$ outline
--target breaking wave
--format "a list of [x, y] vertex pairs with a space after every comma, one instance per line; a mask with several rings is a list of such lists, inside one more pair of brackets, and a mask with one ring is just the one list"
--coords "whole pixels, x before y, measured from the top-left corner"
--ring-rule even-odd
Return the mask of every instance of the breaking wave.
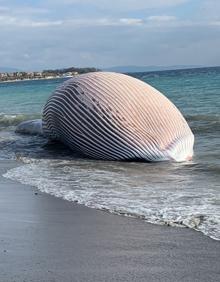
[[19, 114], [12, 115], [6, 114], [1, 114], [0, 112], [0, 128], [4, 128], [12, 126], [16, 126], [17, 125], [21, 122], [28, 120], [34, 119], [38, 119], [42, 117], [41, 116], [40, 114], [31, 115]]
[[108, 211], [112, 213], [140, 218], [148, 222], [173, 226], [188, 227], [200, 231], [214, 239], [220, 240], [220, 194], [218, 188], [218, 181], [212, 183], [212, 189], [207, 189], [202, 178], [199, 182], [200, 174], [192, 176], [188, 173], [197, 164], [175, 164], [171, 168], [164, 164], [128, 163], [113, 162], [91, 161], [84, 159], [36, 159], [25, 157], [20, 159], [26, 164], [19, 167], [9, 170], [4, 176], [11, 179], [16, 180], [24, 184], [28, 184], [36, 187], [41, 191], [63, 199], [85, 205], [89, 207]]

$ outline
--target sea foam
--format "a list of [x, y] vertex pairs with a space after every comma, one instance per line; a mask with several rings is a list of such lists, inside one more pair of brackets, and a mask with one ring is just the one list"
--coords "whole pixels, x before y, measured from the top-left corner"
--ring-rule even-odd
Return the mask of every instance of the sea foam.
[[24, 184], [28, 184], [36, 187], [41, 191], [63, 199], [85, 205], [91, 208], [106, 210], [112, 213], [140, 218], [149, 222], [159, 224], [166, 224], [171, 226], [188, 227], [200, 231], [214, 239], [220, 240], [220, 205], [215, 204], [217, 194], [215, 189], [207, 189], [205, 185], [198, 188], [193, 186], [194, 179], [188, 178], [178, 173], [177, 169], [184, 168], [178, 165], [173, 169], [177, 171], [175, 175], [164, 166], [160, 167], [160, 175], [158, 175], [158, 165], [154, 165], [133, 163], [118, 163], [90, 161], [81, 159], [75, 160], [41, 160], [25, 158], [23, 160], [26, 164], [8, 171], [4, 176], [11, 179], [16, 180]]

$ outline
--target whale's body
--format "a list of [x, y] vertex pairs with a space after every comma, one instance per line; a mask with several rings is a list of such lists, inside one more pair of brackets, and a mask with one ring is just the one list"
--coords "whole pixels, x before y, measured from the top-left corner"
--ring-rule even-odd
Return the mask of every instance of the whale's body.
[[81, 153], [88, 157], [107, 160], [129, 160], [136, 159], [150, 161], [170, 160], [183, 161], [192, 157], [193, 151], [194, 137], [187, 123], [178, 109], [163, 95], [158, 91], [149, 85], [139, 80], [123, 74], [103, 72], [96, 72], [76, 76], [68, 80], [55, 90], [44, 107], [42, 120], [43, 132], [49, 138], [61, 141], [72, 149]]

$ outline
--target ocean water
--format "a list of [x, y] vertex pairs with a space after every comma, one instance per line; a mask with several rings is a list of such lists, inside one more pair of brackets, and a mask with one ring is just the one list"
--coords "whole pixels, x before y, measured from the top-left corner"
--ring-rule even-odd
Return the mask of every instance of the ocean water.
[[183, 163], [162, 162], [158, 163], [130, 162], [113, 162], [90, 160], [81, 157], [61, 144], [49, 144], [45, 138], [38, 136], [19, 135], [14, 132], [15, 128], [18, 123], [25, 120], [40, 118], [43, 106], [52, 91], [64, 80], [62, 79], [0, 83], [0, 160], [11, 159], [17, 160], [19, 166], [6, 172], [5, 177], [35, 186], [42, 191], [67, 200], [80, 203], [92, 208], [107, 210], [113, 213], [136, 217], [151, 223], [193, 228], [216, 240], [220, 240], [220, 67], [216, 68], [209, 68], [143, 73], [130, 74], [150, 84], [166, 95], [181, 111], [189, 123], [195, 136], [195, 155], [192, 161]]

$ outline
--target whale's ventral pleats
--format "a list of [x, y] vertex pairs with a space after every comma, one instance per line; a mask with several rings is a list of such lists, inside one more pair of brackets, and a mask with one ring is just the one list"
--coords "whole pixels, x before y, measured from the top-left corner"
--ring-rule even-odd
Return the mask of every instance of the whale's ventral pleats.
[[86, 156], [97, 159], [112, 160], [134, 160], [157, 161], [167, 160], [184, 161], [192, 158], [193, 152], [194, 137], [186, 121], [180, 112], [173, 103], [157, 90], [144, 82], [127, 75], [107, 72], [96, 72], [81, 75], [77, 75], [66, 81], [59, 87], [54, 92], [48, 100], [44, 108], [43, 113], [42, 125], [44, 134], [51, 139], [56, 139], [67, 145], [72, 149], [78, 151]]

